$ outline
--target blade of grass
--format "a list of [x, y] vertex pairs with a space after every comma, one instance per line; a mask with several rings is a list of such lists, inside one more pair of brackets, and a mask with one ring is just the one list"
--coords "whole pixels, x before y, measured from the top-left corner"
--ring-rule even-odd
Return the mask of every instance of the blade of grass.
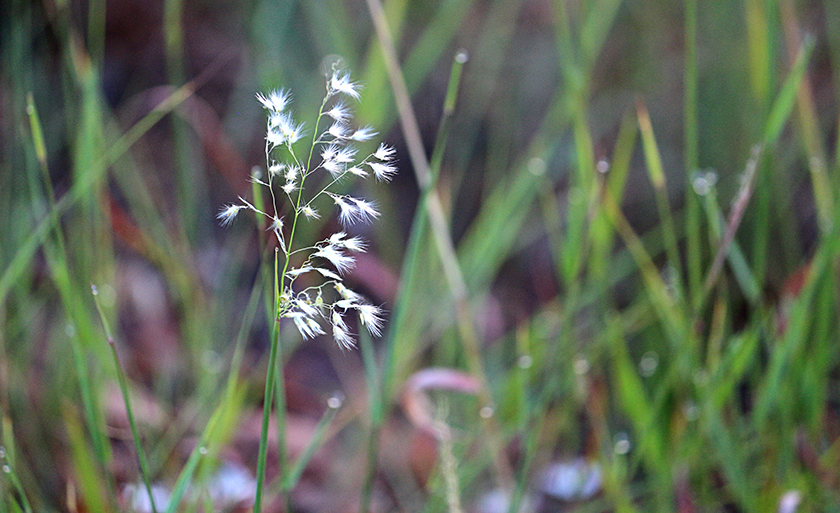
[[[639, 439], [639, 452], [650, 467], [655, 481], [669, 480], [669, 464], [666, 456], [668, 451], [666, 438], [657, 422], [661, 409], [648, 397], [643, 384], [629, 355], [620, 323], [615, 315], [608, 315], [606, 321], [608, 333], [612, 368], [616, 381], [617, 400], [633, 423], [636, 435]], [[666, 497], [656, 497], [661, 509]]]
[[[102, 428], [101, 414], [97, 394], [97, 384], [84, 356], [84, 346], [91, 347], [93, 338], [92, 323], [88, 314], [82, 307], [83, 303], [79, 297], [77, 285], [72, 282], [73, 272], [69, 269], [64, 235], [60, 228], [53, 188], [50, 178], [45, 144], [39, 116], [32, 94], [27, 94], [27, 109], [32, 141], [40, 168], [44, 191], [49, 207], [49, 218], [53, 223], [53, 241], [45, 241], [44, 250], [52, 277], [58, 289], [62, 304], [73, 327], [73, 332], [70, 336], [72, 351], [86, 422], [90, 431], [96, 458], [101, 470], [109, 468], [111, 459], [107, 437]], [[34, 205], [40, 192], [32, 190], [32, 201]], [[104, 360], [102, 351], [94, 350], [99, 358]]]
[[[697, 108], [698, 104], [697, 36], [698, 15], [697, 10], [697, 0], [685, 0], [685, 30], [684, 106], [683, 110], [684, 122], [683, 128], [684, 146], [684, 161], [686, 177], [691, 183], [693, 174], [699, 169], [699, 145]], [[696, 301], [696, 297], [699, 293], [702, 279], [701, 222], [700, 203], [691, 186], [686, 188], [685, 196], [686, 214], [686, 253], [688, 277], [688, 297], [693, 305]]]
[[340, 398], [334, 396], [327, 401], [327, 409], [317, 425], [309, 442], [298, 457], [291, 469], [286, 473], [282, 481], [281, 489], [289, 493], [296, 487], [305, 469], [315, 452], [321, 445], [325, 435], [340, 408], [342, 402]]
[[105, 488], [104, 484], [112, 481], [111, 477], [107, 478], [102, 474], [103, 470], [98, 469], [95, 461], [91, 456], [92, 452], [86, 442], [81, 422], [72, 406], [64, 403], [62, 410], [65, 426], [70, 444], [72, 467], [74, 471], [73, 478], [77, 479], [85, 502], [90, 511], [107, 513], [115, 510], [104, 500], [111, 495]]
[[[808, 40], [803, 44], [796, 61], [772, 106], [766, 123], [762, 143], [761, 150], [755, 150], [753, 156], [748, 163], [744, 175], [744, 180], [731, 213], [726, 232], [705, 282], [703, 295], [694, 310], [698, 311], [708, 295], [721, 270], [724, 259], [739, 225], [757, 179], [757, 168], [760, 163], [761, 151], [774, 145], [778, 139], [785, 124], [791, 113], [796, 98], [796, 94], [802, 82], [810, 54], [813, 48], [813, 41]], [[745, 281], [742, 285], [746, 285], [745, 291], [754, 302], [758, 297], [757, 287], [751, 285], [749, 281]], [[766, 248], [761, 248], [762, 254]], [[758, 274], [754, 267], [754, 273]]]
[[[279, 258], [279, 248], [275, 249], [274, 267], [274, 299], [272, 313], [273, 322], [272, 329], [272, 341], [270, 347], [264, 395], [256, 476], [257, 480], [253, 512], [260, 513], [265, 479], [268, 443], [268, 430], [276, 385], [275, 381], [283, 379], [282, 367], [283, 361], [278, 366], [278, 353], [280, 353], [281, 336], [280, 319], [277, 315], [277, 310], [280, 303], [280, 278], [278, 266]], [[278, 425], [277, 430], [285, 432], [285, 425]], [[280, 461], [281, 469], [285, 466], [286, 461]], [[282, 398], [280, 404], [284, 404], [285, 398]], [[278, 420], [283, 420], [283, 416]]]
[[[213, 460], [213, 454], [222, 446], [230, 431], [235, 428], [237, 421], [237, 414], [243, 401], [245, 390], [229, 379], [227, 388], [224, 398], [218, 405], [204, 429], [199, 440], [179, 475], [168, 504], [167, 513], [174, 513], [178, 511], [184, 496], [189, 490], [193, 483], [192, 477], [196, 472], [199, 464]], [[233, 371], [230, 376], [232, 377], [237, 374]]]
[[798, 92], [802, 86], [810, 56], [814, 48], [814, 41], [812, 37], [806, 37], [797, 53], [796, 59], [773, 104], [766, 123], [762, 142], [765, 147], [771, 147], [778, 139], [785, 124], [786, 124], [797, 98]]
[[29, 265], [33, 256], [55, 227], [56, 220], [87, 195], [99, 179], [115, 161], [123, 156], [137, 140], [159, 121], [192, 94], [196, 85], [202, 82], [201, 78], [206, 78], [206, 73], [200, 77], [175, 91], [111, 145], [99, 159], [91, 165], [91, 169], [77, 180], [66, 194], [57, 203], [51, 215], [40, 221], [29, 236], [22, 243], [0, 278], [0, 307], [4, 303], [11, 287], [22, 275]]
[[677, 301], [682, 301], [683, 295], [681, 283], [682, 267], [679, 256], [678, 244], [673, 222], [666, 184], [665, 175], [649, 115], [647, 109], [640, 101], [637, 105], [637, 115], [642, 138], [643, 147], [649, 178], [654, 188], [661, 230], [665, 245], [668, 264], [676, 275], [670, 282], [673, 287], [675, 297]]
[[[377, 366], [375, 354], [371, 337], [361, 332], [360, 341], [368, 396], [371, 427], [366, 449], [366, 470], [360, 494], [360, 503], [359, 512], [366, 513], [370, 511], [371, 501], [379, 451], [379, 437], [384, 416], [385, 407], [384, 402], [386, 398], [382, 395], [382, 377]], [[392, 367], [387, 361], [383, 364]]]
[[[826, 169], [828, 161], [824, 147], [809, 77], [804, 73], [798, 85], [796, 99], [800, 133], [811, 177], [812, 192], [817, 210], [820, 229], [824, 232], [828, 230], [834, 207], [834, 199], [830, 180]], [[789, 2], [779, 2], [781, 18], [787, 44], [789, 59], [797, 69], [804, 48], [808, 48], [809, 54], [813, 46], [812, 36], [808, 36], [802, 41], [793, 4]]]
[[96, 286], [91, 286], [92, 293], [97, 310], [99, 314], [106, 337], [107, 342], [111, 350], [113, 361], [121, 390], [127, 415], [129, 422], [133, 440], [137, 454], [141, 472], [141, 476], [148, 495], [151, 507], [153, 513], [157, 513], [157, 510], [150, 482], [150, 476], [145, 451], [144, 451], [134, 415], [132, 409], [125, 375], [117, 352], [115, 342], [110, 330], [110, 328], [101, 306]]
[[[756, 171], [761, 160], [763, 150], [760, 146], [753, 149], [753, 154], [747, 163], [742, 179], [742, 184], [734, 203], [726, 227], [726, 231], [723, 236], [712, 264], [705, 281], [701, 301], [705, 301], [712, 289], [720, 274], [724, 261], [729, 251], [755, 186], [756, 176]], [[759, 299], [759, 292], [754, 280], [744, 282], [746, 295], [753, 303]], [[749, 276], [749, 267], [746, 272], [738, 274]], [[701, 307], [702, 303], [696, 309], [697, 311]]]
[[805, 283], [790, 310], [787, 328], [781, 340], [777, 342], [771, 357], [768, 369], [763, 378], [756, 401], [755, 416], [758, 425], [764, 426], [771, 420], [771, 416], [780, 410], [788, 411], [784, 404], [786, 395], [781, 392], [789, 385], [788, 376], [792, 367], [797, 370], [799, 366], [795, 356], [808, 339], [808, 333], [815, 316], [824, 312], [814, 310], [814, 299], [821, 287], [833, 286], [831, 266], [840, 253], [837, 232], [837, 223], [840, 219], [840, 211], [835, 213], [832, 231], [820, 244], [811, 262]]
[[[178, 227], [182, 239], [195, 243], [206, 237], [200, 218], [206, 214], [206, 207], [201, 206], [209, 204], [205, 178], [201, 174], [202, 165], [197, 160], [196, 138], [184, 121], [176, 115], [168, 120], [172, 131], [173, 150], [175, 163], [175, 189], [177, 197]], [[166, 66], [166, 74], [170, 84], [174, 86], [182, 86], [186, 78], [184, 59], [183, 0], [165, 0], [163, 8], [162, 30], [164, 39]], [[202, 341], [205, 337], [193, 337]]]
[[672, 301], [667, 292], [668, 288], [662, 279], [643, 244], [621, 212], [619, 207], [608, 190], [605, 190], [602, 196], [602, 206], [614, 227], [621, 237], [641, 272], [647, 294], [666, 330], [672, 343], [677, 347], [682, 347], [688, 334], [681, 312]]
[[[617, 201], [623, 197], [637, 131], [635, 119], [628, 113], [623, 117], [610, 162], [598, 162], [599, 172], [604, 164], [608, 165], [606, 179], [606, 186]], [[598, 209], [590, 227], [591, 258], [588, 267], [588, 272], [592, 273], [592, 281], [604, 283], [610, 279], [609, 272], [616, 272], [611, 266], [612, 253], [614, 240], [614, 232], [609, 221], [602, 211]]]
[[[776, 59], [774, 46], [770, 44], [770, 32], [774, 30], [775, 20], [770, 16], [769, 3], [758, 0], [744, 0], [747, 45], [748, 69], [754, 109], [758, 125], [767, 114], [772, 100], [772, 90], [774, 86], [773, 63]], [[758, 173], [756, 192], [754, 201], [751, 230], [752, 244], [752, 267], [757, 278], [762, 281], [766, 272], [767, 260], [766, 249], [768, 245], [770, 233], [771, 210], [778, 206], [772, 199], [772, 191], [770, 174], [773, 162], [769, 160], [762, 165], [762, 170]]]
[[[197, 444], [177, 480], [170, 501], [167, 513], [175, 513], [184, 495], [189, 489], [198, 463], [203, 463], [202, 467], [209, 467], [219, 449], [224, 446], [231, 433], [239, 424], [239, 415], [246, 393], [246, 387], [239, 384], [242, 359], [248, 334], [253, 327], [253, 323], [262, 297], [262, 283], [258, 280], [252, 288], [250, 297], [244, 313], [233, 351], [228, 377], [221, 392], [222, 399], [216, 405], [205, 427]], [[218, 397], [217, 393], [212, 397]]]
[[[5, 493], [9, 493], [8, 497], [11, 505], [28, 513], [32, 513], [32, 509], [22, 484], [15, 471], [15, 466], [10, 453], [6, 447], [14, 447], [7, 444], [0, 448], [0, 468], [4, 477], [3, 481], [8, 480], [17, 495], [17, 500], [13, 497], [11, 492], [5, 492], [6, 488], [5, 483], [0, 482], [0, 489]], [[0, 498], [0, 507], [5, 508], [6, 502], [5, 498]]]
[[720, 464], [725, 481], [725, 488], [731, 492], [739, 506], [743, 507], [745, 511], [760, 511], [756, 506], [754, 498], [756, 495], [750, 478], [753, 474], [749, 471], [752, 467], [744, 455], [749, 453], [748, 449], [740, 438], [738, 429], [724, 423], [720, 412], [712, 408], [708, 408], [701, 416], [703, 420], [703, 429], [711, 450], [716, 456], [715, 460]]
[[[429, 193], [425, 203], [429, 222], [450, 291], [455, 302], [457, 326], [470, 371], [482, 383], [481, 402], [488, 406], [493, 405], [493, 398], [488, 384], [474, 323], [474, 316], [469, 301], [469, 292], [457, 256], [439, 195], [434, 188], [434, 179], [424, 150], [419, 128], [402, 72], [399, 65], [394, 45], [380, 0], [366, 0], [372, 17], [400, 115], [400, 121], [407, 143], [416, 178], [421, 191]], [[488, 431], [488, 439], [495, 463], [497, 477], [500, 485], [507, 489], [512, 487], [512, 471], [501, 450], [501, 441], [499, 427], [496, 420], [491, 416], [485, 419], [485, 427]]]
[[[740, 246], [734, 238], [729, 245], [728, 252], [726, 256], [740, 288], [749, 301], [755, 305], [760, 298], [760, 289], [757, 279], [754, 275]], [[710, 233], [709, 239], [719, 245], [724, 235], [723, 231], [726, 221], [717, 200], [717, 193], [715, 188], [713, 184], [704, 196], [701, 204], [705, 212]], [[697, 303], [694, 307], [694, 312], [699, 312], [708, 296], [700, 294], [695, 296]]]
[[427, 217], [424, 211], [426, 198], [436, 183], [448, 139], [450, 128], [450, 120], [454, 112], [462, 73], [462, 69], [468, 58], [466, 52], [460, 51], [454, 56], [442, 116], [430, 165], [431, 184], [422, 197], [412, 223], [402, 274], [402, 281], [394, 311], [391, 330], [382, 365], [381, 380], [377, 386], [378, 379], [372, 348], [362, 337], [362, 349], [368, 385], [368, 392], [371, 399], [371, 432], [368, 447], [368, 466], [360, 502], [360, 511], [365, 512], [369, 511], [378, 450], [378, 439], [384, 416], [385, 406], [390, 400], [391, 388], [395, 373], [401, 377], [404, 364], [414, 348], [407, 348], [402, 344], [398, 345], [394, 342], [403, 335], [406, 316], [410, 311], [409, 302], [415, 293], [417, 280], [419, 256], [422, 242], [427, 236]]

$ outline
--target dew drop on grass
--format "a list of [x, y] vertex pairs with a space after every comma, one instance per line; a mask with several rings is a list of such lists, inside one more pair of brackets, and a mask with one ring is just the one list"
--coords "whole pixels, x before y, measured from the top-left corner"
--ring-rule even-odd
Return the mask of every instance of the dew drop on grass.
[[699, 409], [694, 401], [688, 400], [683, 406], [683, 413], [686, 419], [691, 422], [697, 420], [699, 417]]
[[0, 446], [0, 459], [4, 459], [6, 455], [5, 450], [6, 449], [2, 446]]
[[534, 157], [529, 161], [527, 166], [528, 170], [532, 175], [537, 176], [541, 176], [545, 174], [546, 168], [546, 164], [544, 160], [540, 158]]
[[620, 432], [615, 435], [614, 440], [614, 450], [616, 454], [624, 455], [628, 454], [631, 448], [631, 444], [627, 433], [623, 432]]
[[589, 364], [588, 360], [582, 357], [580, 357], [575, 360], [574, 365], [574, 370], [577, 375], [583, 375], [589, 372], [590, 368], [590, 364]]
[[648, 377], [652, 376], [655, 372], [658, 366], [658, 354], [653, 351], [649, 351], [644, 354], [641, 359], [639, 365], [639, 370], [640, 374], [644, 377]]
[[712, 189], [717, 183], [717, 175], [714, 171], [710, 170], [708, 171], [698, 171], [693, 174], [692, 181], [692, 185], [695, 193], [701, 196], [704, 196], [710, 193]]
[[486, 419], [492, 417], [494, 413], [494, 409], [490, 406], [485, 406], [483, 407], [482, 407], [479, 413], [481, 417]]
[[8, 465], [3, 465], [2, 469], [4, 473], [9, 474], [11, 473], [11, 467]]
[[519, 357], [517, 364], [520, 369], [527, 369], [531, 367], [533, 363], [533, 358], [529, 355], [523, 355]]
[[342, 403], [343, 403], [342, 398], [340, 395], [336, 394], [328, 399], [327, 404], [329, 408], [333, 409], [337, 409], [341, 407]]
[[597, 171], [602, 174], [606, 174], [609, 170], [610, 169], [610, 165], [608, 161], [603, 159], [597, 162], [596, 167]]

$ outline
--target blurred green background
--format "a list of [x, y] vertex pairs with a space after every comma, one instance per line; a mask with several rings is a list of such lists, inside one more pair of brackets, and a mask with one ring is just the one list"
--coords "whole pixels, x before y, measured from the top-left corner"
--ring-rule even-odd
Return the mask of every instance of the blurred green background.
[[[355, 123], [372, 125], [396, 150], [400, 172], [392, 183], [347, 184], [355, 193], [376, 201], [383, 216], [375, 223], [355, 230], [371, 244], [346, 282], [389, 312], [385, 336], [345, 353], [329, 339], [302, 342], [293, 327], [281, 325], [283, 373], [267, 468], [267, 511], [746, 511], [840, 511], [840, 384], [838, 338], [839, 204], [840, 3], [830, 0], [729, 0], [387, 0], [383, 7], [390, 40], [375, 23], [380, 0], [229, 1], [5, 0], [0, 15], [0, 511], [150, 511], [114, 362], [90, 289], [93, 283], [120, 357], [159, 511], [250, 511], [272, 319], [265, 302], [272, 264], [262, 231], [246, 220], [221, 229], [214, 218], [222, 204], [254, 194], [247, 177], [264, 162], [265, 118], [254, 93], [284, 86], [294, 93], [293, 111], [312, 128], [330, 64], [339, 59], [363, 87]], [[314, 242], [339, 229], [326, 215], [299, 235]], [[403, 79], [414, 113], [399, 99]]]

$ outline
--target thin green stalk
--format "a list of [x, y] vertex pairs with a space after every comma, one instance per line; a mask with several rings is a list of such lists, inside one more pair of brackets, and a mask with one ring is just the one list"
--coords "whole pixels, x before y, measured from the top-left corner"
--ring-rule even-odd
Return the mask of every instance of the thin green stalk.
[[79, 177], [67, 193], [57, 202], [52, 214], [39, 222], [30, 235], [21, 245], [0, 278], [0, 307], [4, 303], [11, 287], [28, 267], [34, 254], [45, 241], [57, 224], [57, 220], [73, 206], [88, 195], [91, 189], [107, 171], [110, 165], [120, 158], [150, 129], [167, 114], [173, 110], [190, 96], [198, 85], [208, 78], [208, 74], [213, 72], [214, 65], [198, 78], [176, 90], [109, 147], [99, 159], [95, 161], [90, 171]]
[[608, 190], [603, 190], [603, 207], [615, 229], [621, 237], [639, 269], [641, 273], [647, 293], [656, 313], [667, 332], [672, 344], [677, 347], [681, 347], [684, 343], [687, 335], [687, 326], [680, 310], [675, 307], [667, 293], [667, 287], [642, 242], [622, 213], [619, 206]]
[[[277, 371], [276, 373], [278, 348], [280, 344], [280, 318], [276, 316], [275, 310], [274, 335], [270, 348], [264, 396], [261, 430], [256, 475], [257, 481], [253, 512], [258, 513], [261, 511], [261, 507], [265, 477], [267, 454], [269, 421], [274, 392], [276, 387], [274, 381], [277, 376]], [[285, 429], [285, 426], [278, 426], [278, 429]], [[275, 280], [277, 267], [275, 262]]]
[[365, 374], [369, 404], [371, 427], [367, 442], [366, 453], [367, 462], [365, 476], [360, 494], [360, 513], [366, 513], [370, 512], [370, 507], [377, 465], [379, 441], [379, 437], [383, 421], [384, 401], [380, 372], [377, 366], [375, 351], [370, 337], [361, 335], [360, 340], [362, 356], [365, 370]]
[[[399, 65], [395, 48], [380, 0], [366, 0], [372, 17], [379, 44], [381, 48], [399, 113], [399, 117], [419, 187], [424, 192], [429, 192], [426, 202], [426, 210], [444, 273], [455, 303], [456, 323], [470, 371], [481, 383], [480, 401], [486, 406], [493, 406], [493, 400], [482, 358], [474, 323], [474, 318], [469, 301], [469, 292], [457, 256], [440, 198], [433, 186], [434, 178], [424, 150], [419, 128], [402, 71]], [[512, 489], [513, 473], [502, 449], [501, 431], [497, 420], [492, 415], [484, 421], [499, 483], [504, 489]]]
[[685, 50], [683, 128], [684, 146], [684, 161], [685, 171], [689, 186], [685, 188], [686, 218], [686, 250], [688, 281], [687, 295], [692, 301], [698, 292], [702, 277], [702, 257], [700, 231], [701, 225], [700, 202], [692, 187], [693, 175], [699, 168], [698, 127], [697, 105], [698, 101], [697, 42], [697, 0], [685, 0]]
[[[309, 442], [297, 459], [292, 467], [281, 481], [281, 489], [287, 498], [286, 505], [288, 509], [292, 505], [288, 498], [300, 479], [307, 465], [324, 438], [341, 405], [341, 399], [337, 397], [333, 397], [328, 400], [327, 409], [322, 417], [316, 426], [311, 438]], [[286, 511], [291, 512], [291, 508]]]
[[[823, 142], [823, 136], [820, 132], [820, 125], [812, 91], [811, 81], [806, 73], [802, 79], [797, 92], [797, 113], [799, 117], [800, 136], [803, 144], [811, 177], [811, 185], [818, 216], [819, 227], [824, 234], [828, 232], [833, 211], [834, 197], [829, 176], [827, 172], [828, 160]], [[810, 36], [803, 39], [797, 22], [795, 10], [792, 2], [779, 2], [782, 22], [787, 42], [790, 63], [795, 64], [799, 58], [798, 53], [808, 45], [812, 45]]]
[[[68, 259], [64, 235], [59, 225], [59, 216], [48, 168], [46, 148], [39, 116], [31, 91], [27, 96], [26, 112], [27, 112], [32, 140], [38, 162], [44, 189], [43, 194], [47, 197], [49, 209], [48, 219], [53, 223], [53, 241], [44, 241], [44, 251], [54, 280], [58, 289], [68, 317], [75, 327], [71, 340], [71, 347], [86, 421], [90, 431], [95, 455], [101, 471], [109, 467], [110, 456], [106, 436], [102, 430], [98, 402], [95, 396], [90, 370], [86, 365], [82, 341], [89, 340], [90, 330], [89, 316], [80, 309], [75, 286], [71, 280], [72, 273], [68, 267]], [[42, 191], [32, 190], [34, 205], [37, 195]]]
[[[295, 204], [292, 224], [284, 253], [284, 261], [282, 273], [278, 272], [278, 255], [275, 251], [275, 296], [273, 316], [275, 321], [274, 332], [270, 349], [263, 406], [263, 412], [258, 459], [256, 492], [253, 512], [257, 513], [261, 511], [263, 491], [265, 484], [265, 470], [268, 446], [267, 441], [270, 413], [273, 403], [275, 388], [282, 390], [282, 384], [278, 384], [278, 380], [282, 380], [282, 359], [278, 359], [278, 355], [282, 353], [280, 346], [280, 322], [282, 315], [281, 297], [285, 288], [285, 282], [291, 261], [295, 231], [300, 217], [305, 179], [311, 164], [317, 142], [319, 125], [324, 112], [324, 108], [330, 97], [326, 95], [320, 106], [305, 167], [302, 173]], [[279, 437], [284, 437], [285, 427], [285, 412], [277, 412], [278, 421], [283, 423], [278, 425]], [[285, 408], [285, 398], [278, 398], [277, 409]], [[298, 162], [289, 141], [286, 146], [295, 161]], [[270, 150], [267, 142], [266, 149], [267, 166], [270, 158], [269, 154]], [[285, 460], [280, 460], [281, 470], [285, 464]], [[274, 207], [276, 213], [277, 207], [275, 202]], [[278, 360], [281, 366], [278, 370]], [[284, 440], [282, 446], [286, 446]]]
[[[193, 480], [192, 476], [196, 471], [197, 463], [202, 459], [202, 466], [199, 472], [199, 482], [206, 483], [207, 477], [220, 447], [224, 447], [225, 437], [230, 430], [230, 426], [236, 424], [235, 416], [242, 403], [244, 389], [240, 383], [240, 369], [248, 334], [253, 326], [253, 321], [259, 308], [264, 282], [258, 279], [253, 286], [248, 303], [242, 318], [242, 323], [238, 332], [227, 379], [216, 395], [223, 397], [216, 406], [195, 448], [177, 481], [173, 491], [170, 507], [167, 513], [175, 513], [181, 496], [185, 494]], [[197, 510], [199, 504], [192, 504], [191, 512]]]
[[[275, 382], [276, 386], [275, 398], [276, 420], [278, 427], [277, 439], [278, 447], [278, 461], [281, 462], [280, 469], [279, 478], [282, 482], [288, 475], [286, 463], [287, 459], [286, 427], [286, 399], [285, 380], [283, 370], [284, 362], [283, 349], [282, 344], [278, 344], [279, 375]], [[286, 511], [291, 513], [291, 491], [281, 487], [281, 491], [286, 507]], [[274, 328], [280, 330], [280, 323], [276, 323]]]
[[157, 513], [157, 509], [155, 503], [150, 482], [148, 465], [131, 405], [126, 379], [107, 320], [102, 309], [98, 296], [98, 291], [95, 285], [91, 285], [92, 293], [97, 310], [104, 329], [107, 341], [113, 357], [116, 372], [122, 393], [136, 451], [138, 456], [142, 479], [148, 495], [153, 513]]
[[[9, 481], [16, 492], [23, 509], [27, 513], [32, 513], [32, 509], [23, 486], [14, 470], [14, 465], [10, 458], [6, 457], [5, 449], [0, 448], [0, 470]], [[0, 508], [5, 509], [6, 501], [0, 498]], [[9, 498], [12, 504], [18, 508], [20, 508], [10, 494]], [[0, 491], [4, 491], [5, 486], [0, 482]]]
[[[700, 303], [695, 311], [702, 307], [702, 302], [710, 293], [722, 269], [723, 264], [744, 214], [755, 187], [756, 170], [761, 160], [762, 147], [757, 147], [747, 164], [741, 187], [735, 201], [724, 233], [719, 245], [717, 253], [705, 280]], [[747, 294], [751, 301], [757, 301], [757, 290], [752, 293], [748, 289]]]
[[438, 177], [450, 130], [450, 124], [457, 100], [463, 67], [468, 59], [467, 53], [461, 49], [454, 57], [451, 69], [442, 115], [430, 164], [430, 174], [432, 182], [421, 198], [418, 209], [412, 222], [402, 275], [404, 278], [399, 292], [389, 340], [386, 346], [380, 378], [376, 363], [374, 351], [369, 339], [362, 337], [362, 350], [371, 405], [370, 410], [371, 429], [367, 450], [367, 469], [360, 499], [360, 512], [365, 513], [369, 511], [377, 464], [379, 435], [384, 418], [384, 409], [390, 398], [390, 387], [397, 364], [395, 360], [395, 341], [398, 334], [402, 332], [409, 298], [414, 287], [414, 280], [421, 244], [426, 238], [427, 217], [424, 211], [427, 204], [426, 199], [433, 189]]
[[649, 114], [644, 104], [638, 103], [637, 108], [637, 113], [648, 174], [654, 188], [661, 230], [665, 245], [668, 264], [675, 275], [671, 277], [670, 281], [678, 301], [682, 299], [681, 281], [682, 277], [682, 268], [679, 257], [678, 244], [667, 193], [666, 179]]

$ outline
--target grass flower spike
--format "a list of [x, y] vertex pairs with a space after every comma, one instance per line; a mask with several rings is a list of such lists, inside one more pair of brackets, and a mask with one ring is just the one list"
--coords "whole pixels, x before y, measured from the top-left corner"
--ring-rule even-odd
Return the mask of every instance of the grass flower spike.
[[[342, 227], [372, 221], [380, 215], [374, 204], [366, 200], [333, 191], [336, 184], [348, 177], [368, 178], [371, 174], [379, 180], [390, 180], [398, 170], [393, 163], [394, 149], [382, 142], [372, 154], [360, 159], [355, 144], [370, 140], [377, 134], [371, 126], [355, 127], [351, 125], [352, 117], [351, 102], [361, 100], [360, 86], [351, 80], [348, 73], [335, 69], [326, 81], [326, 93], [320, 107], [309, 147], [302, 154], [296, 145], [307, 133], [304, 124], [297, 122], [289, 109], [293, 97], [287, 89], [256, 94], [257, 101], [268, 111], [265, 144], [267, 177], [255, 176], [251, 180], [264, 188], [271, 201], [271, 211], [263, 211], [241, 197], [239, 203], [224, 206], [216, 216], [222, 225], [230, 225], [241, 210], [249, 210], [266, 220], [269, 231], [275, 233], [282, 271], [278, 277], [277, 319], [286, 318], [292, 321], [304, 339], [310, 339], [330, 331], [336, 343], [343, 349], [355, 347], [355, 339], [346, 320], [348, 314], [355, 314], [360, 327], [367, 329], [373, 336], [381, 336], [383, 325], [383, 311], [346, 287], [342, 279], [355, 265], [355, 254], [366, 251], [365, 241], [341, 231], [309, 247], [298, 247], [294, 238], [297, 222], [320, 218], [319, 210], [334, 204]], [[298, 286], [297, 281], [306, 275], [306, 285]]]

